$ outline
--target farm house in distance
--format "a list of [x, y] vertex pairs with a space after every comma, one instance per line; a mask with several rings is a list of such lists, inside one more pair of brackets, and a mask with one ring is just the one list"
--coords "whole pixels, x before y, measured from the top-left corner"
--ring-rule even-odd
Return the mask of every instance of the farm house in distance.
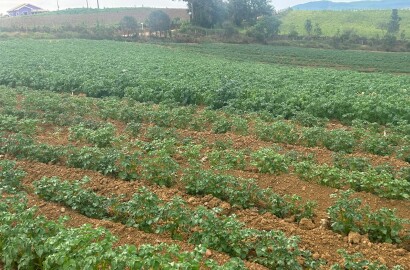
[[7, 11], [8, 15], [12, 17], [20, 16], [37, 14], [40, 13], [47, 12], [47, 11], [41, 8], [31, 4], [25, 3], [26, 4], [22, 4], [12, 9]]

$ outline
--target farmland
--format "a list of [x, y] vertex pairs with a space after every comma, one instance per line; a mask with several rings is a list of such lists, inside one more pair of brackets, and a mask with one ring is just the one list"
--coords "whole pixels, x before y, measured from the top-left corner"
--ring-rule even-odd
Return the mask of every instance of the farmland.
[[[148, 8], [118, 8], [116, 9], [104, 9], [100, 10], [90, 9], [76, 9], [53, 12], [33, 16], [13, 18], [0, 18], [0, 27], [5, 29], [10, 28], [33, 28], [37, 27], [40, 29], [43, 27], [56, 28], [69, 25], [72, 26], [82, 26], [103, 25], [109, 27], [118, 25], [121, 20], [124, 16], [132, 16], [139, 22], [145, 22], [151, 12], [158, 9]], [[171, 19], [178, 18], [185, 20], [189, 20], [189, 15], [185, 9], [160, 9], [167, 13]]]
[[109, 41], [15, 39], [1, 41], [0, 70], [0, 187], [2, 199], [0, 203], [0, 254], [5, 268], [56, 269], [63, 266], [73, 269], [86, 265], [90, 269], [297, 269], [343, 269], [348, 263], [373, 269], [410, 269], [409, 219], [410, 215], [410, 109], [408, 54], [330, 51], [251, 45], [134, 44]]
[[[390, 20], [391, 10], [367, 10], [351, 11], [345, 10], [347, 11], [290, 11], [283, 15], [283, 24], [281, 27], [281, 34], [287, 34], [294, 30], [302, 35], [306, 34], [306, 30], [304, 28], [304, 24], [307, 19], [311, 19], [313, 24], [319, 23], [324, 36], [332, 36], [336, 35], [338, 30], [341, 33], [346, 30], [350, 30], [354, 29], [358, 35], [369, 38], [382, 37], [386, 34], [386, 23]], [[407, 33], [410, 31], [410, 10], [399, 10], [400, 17], [402, 18], [400, 29]]]

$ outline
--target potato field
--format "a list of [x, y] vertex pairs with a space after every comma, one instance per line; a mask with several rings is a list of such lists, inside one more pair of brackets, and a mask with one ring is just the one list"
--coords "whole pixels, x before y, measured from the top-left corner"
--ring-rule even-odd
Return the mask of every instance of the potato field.
[[347, 52], [253, 45], [203, 44], [142, 44], [110, 41], [9, 39], [0, 42], [0, 269], [296, 269], [410, 269], [410, 62], [408, 53]]

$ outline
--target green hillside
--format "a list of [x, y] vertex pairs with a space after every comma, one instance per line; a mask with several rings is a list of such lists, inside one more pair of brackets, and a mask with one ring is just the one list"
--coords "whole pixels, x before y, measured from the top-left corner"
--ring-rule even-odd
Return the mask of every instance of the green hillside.
[[[289, 34], [292, 30], [296, 30], [301, 35], [305, 35], [307, 34], [304, 28], [304, 24], [307, 19], [310, 19], [314, 26], [317, 22], [322, 30], [324, 36], [334, 36], [339, 29], [341, 33], [345, 30], [354, 29], [359, 36], [372, 37], [383, 36], [386, 32], [385, 27], [386, 23], [390, 20], [391, 10], [377, 10], [355, 11], [295, 11], [297, 10], [285, 13], [282, 18], [283, 24], [281, 28], [281, 34]], [[408, 40], [410, 37], [410, 10], [399, 10], [399, 15], [402, 19], [400, 23], [400, 32], [404, 30]]]

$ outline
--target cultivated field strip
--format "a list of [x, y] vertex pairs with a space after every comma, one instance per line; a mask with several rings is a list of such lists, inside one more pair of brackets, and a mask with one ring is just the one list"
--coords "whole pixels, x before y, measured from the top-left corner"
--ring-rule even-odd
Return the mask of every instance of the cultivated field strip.
[[[0, 141], [0, 166], [1, 218], [8, 222], [2, 235], [15, 246], [16, 239], [6, 233], [22, 233], [48, 254], [78, 231], [79, 238], [91, 244], [85, 247], [106, 248], [105, 258], [93, 265], [102, 269], [119, 268], [119, 262], [140, 260], [144, 254], [166, 254], [159, 263], [172, 269], [264, 269], [342, 269], [350, 263], [376, 269], [409, 268], [410, 233], [410, 102], [408, 95], [409, 76], [375, 73], [371, 74], [322, 68], [301, 68], [260, 62], [257, 55], [245, 53], [249, 47], [243, 46], [245, 60], [234, 54], [209, 56], [209, 51], [222, 52], [225, 48], [210, 46], [206, 48], [173, 45], [131, 44], [74, 40], [30, 41], [7, 40], [0, 43], [7, 53], [0, 61]], [[156, 247], [117, 249], [110, 235], [91, 227], [69, 228], [87, 222], [113, 230], [125, 244], [175, 243], [187, 252], [177, 256], [178, 248]], [[27, 218], [37, 214], [26, 207], [38, 204], [42, 213], [54, 221], [65, 214], [79, 220], [67, 225], [49, 223], [41, 218], [34, 219], [38, 227], [48, 226], [59, 229], [31, 234]], [[23, 268], [26, 251], [16, 253], [8, 259], [6, 247], [1, 253], [6, 266], [18, 264]], [[39, 269], [46, 269], [56, 258], [40, 254], [33, 257], [39, 264]], [[92, 244], [99, 234], [106, 234], [105, 244]], [[15, 61], [17, 54], [24, 55], [29, 51], [32, 56], [23, 61]], [[20, 208], [23, 222], [18, 222], [15, 208]], [[66, 258], [78, 256], [88, 252], [70, 253]], [[92, 238], [82, 239], [83, 232], [89, 232]]]
[[[396, 199], [408, 199], [407, 186], [409, 185], [405, 179], [409, 177], [409, 169], [405, 162], [383, 163], [374, 167], [367, 157], [353, 156], [344, 156], [340, 148], [351, 141], [344, 142], [342, 137], [338, 138], [339, 134], [333, 131], [348, 132], [341, 129], [332, 129], [327, 141], [334, 141], [330, 148], [342, 153], [333, 156], [332, 164], [318, 164], [314, 155], [304, 153], [308, 148], [298, 148], [303, 151], [283, 151], [281, 146], [275, 145], [261, 144], [250, 137], [256, 144], [256, 148], [233, 149], [233, 145], [230, 141], [214, 140], [212, 136], [202, 136], [206, 133], [197, 133], [196, 137], [209, 138], [213, 143], [200, 144], [196, 146], [198, 153], [191, 153], [199, 157], [203, 155], [202, 162], [209, 160], [206, 164], [214, 169], [226, 169], [252, 170], [256, 167], [259, 172], [277, 174], [286, 173], [290, 170], [302, 179], [337, 188], [348, 186], [358, 191], [367, 191], [384, 197]], [[125, 179], [133, 179], [133, 175], [127, 175], [127, 168], [114, 165], [109, 168], [95, 164], [86, 165], [78, 158], [81, 153], [92, 155], [100, 154], [110, 155], [110, 159], [114, 161], [122, 158], [103, 150], [108, 147], [116, 150], [117, 155], [128, 152], [138, 153], [142, 151], [149, 155], [149, 150], [144, 149], [145, 141], [160, 140], [166, 139], [169, 150], [167, 154], [173, 155], [185, 150], [183, 143], [186, 139], [178, 138], [178, 131], [172, 128], [182, 128], [177, 123], [185, 119], [183, 128], [193, 128], [185, 123], [191, 119], [200, 118], [195, 111], [172, 110], [169, 114], [164, 107], [154, 111], [147, 108], [140, 113], [136, 110], [139, 106], [125, 107], [125, 111], [132, 112], [131, 118], [141, 120], [130, 122], [124, 120], [116, 126], [110, 123], [103, 124], [104, 119], [111, 118], [119, 118], [115, 115], [107, 115], [114, 103], [102, 108], [106, 104], [86, 104], [90, 106], [101, 106], [93, 120], [83, 122], [79, 120], [83, 115], [76, 115], [71, 119], [65, 119], [63, 125], [72, 125], [71, 121], [80, 122], [69, 128], [69, 136], [62, 136], [70, 141], [61, 141], [62, 145], [74, 143], [79, 145], [67, 153], [64, 147], [50, 146], [54, 156], [41, 158], [55, 162], [65, 162], [70, 166], [83, 166], [119, 176]], [[61, 96], [52, 94], [52, 100], [30, 103], [37, 98], [32, 95], [27, 103], [25, 98], [20, 101], [26, 109], [22, 113], [30, 114], [35, 113], [37, 118], [45, 123], [54, 124], [48, 117], [60, 119], [60, 113], [51, 111], [49, 106], [54, 102], [58, 103]], [[25, 120], [18, 125], [18, 116], [3, 116], [4, 131], [17, 131], [32, 128], [26, 132], [34, 132], [36, 120], [32, 119]], [[277, 142], [286, 147], [287, 139], [289, 134], [294, 134], [294, 129], [289, 129], [286, 122], [274, 122], [270, 125], [279, 125], [275, 130], [265, 134], [276, 134], [271, 140]], [[215, 114], [211, 110], [208, 119], [211, 131], [213, 123], [220, 121], [231, 127], [234, 120], [223, 115]], [[43, 145], [20, 136], [12, 135], [3, 143], [20, 141], [20, 145], [26, 143], [40, 149]], [[402, 141], [393, 142], [398, 147], [407, 148], [407, 139], [396, 132], [393, 137], [400, 137]], [[352, 134], [358, 133], [365, 138], [379, 135], [362, 129], [360, 131], [352, 130]], [[135, 135], [142, 136], [139, 140], [129, 143], [127, 137], [123, 137], [124, 132], [131, 137]], [[184, 157], [179, 155], [183, 163], [190, 159], [189, 153]], [[148, 121], [148, 127], [140, 132], [143, 121]], [[36, 106], [46, 110], [42, 112], [29, 109]], [[7, 150], [9, 154], [20, 150], [11, 148]], [[246, 123], [242, 128], [252, 133]], [[39, 141], [45, 141], [47, 146], [46, 137], [41, 136]], [[178, 164], [174, 162], [173, 171], [177, 170]], [[72, 106], [76, 106], [76, 99], [72, 98]], [[86, 111], [85, 107], [81, 108], [77, 107], [80, 111]], [[259, 139], [266, 139], [263, 137], [255, 135]], [[232, 130], [226, 128], [223, 133]], [[60, 137], [55, 134], [50, 138]], [[213, 128], [213, 133], [222, 133], [215, 131]], [[162, 150], [167, 151], [165, 146]], [[201, 114], [206, 115], [207, 111]], [[322, 137], [318, 136], [317, 141]]]
[[[155, 187], [155, 190], [168, 199], [174, 194], [182, 193], [172, 190], [174, 185], [179, 190], [183, 190], [182, 195], [191, 206], [197, 206], [202, 204], [208, 207], [228, 207], [228, 214], [235, 214], [251, 228], [264, 230], [279, 229], [285, 231], [289, 236], [301, 234], [301, 247], [315, 251], [314, 255], [331, 262], [334, 254], [313, 249], [317, 244], [317, 234], [322, 235], [323, 246], [328, 246], [335, 237], [340, 243], [334, 246], [334, 250], [356, 248], [363, 252], [369, 259], [378, 260], [380, 253], [389, 254], [389, 258], [396, 258], [392, 262], [407, 264], [406, 260], [401, 257], [403, 248], [381, 244], [369, 244], [379, 252], [368, 253], [369, 243], [364, 239], [359, 248], [350, 246], [342, 235], [335, 234], [329, 230], [318, 229], [320, 220], [316, 219], [315, 229], [302, 229], [295, 221], [301, 220], [285, 213], [282, 220], [267, 212], [270, 208], [255, 201], [249, 201], [251, 205], [244, 204], [236, 210], [240, 193], [233, 195], [221, 193], [217, 190], [212, 191], [210, 180], [214, 178], [225, 183], [248, 182], [243, 176], [249, 174], [271, 181], [283, 179], [286, 185], [289, 178], [287, 170], [281, 171], [283, 166], [270, 167], [265, 171], [265, 161], [274, 161], [286, 156], [290, 161], [299, 162], [312, 159], [304, 152], [288, 154], [288, 149], [272, 145], [274, 157], [266, 159], [261, 166], [252, 164], [251, 159], [256, 163], [259, 159], [253, 157], [253, 153], [271, 148], [241, 149], [234, 149], [233, 144], [228, 141], [216, 140], [211, 135], [201, 136], [203, 132], [197, 130], [197, 136], [179, 138], [179, 133], [188, 132], [182, 129], [176, 130], [168, 125], [157, 123], [168, 123], [170, 115], [163, 119], [153, 113], [159, 109], [149, 111], [150, 117], [144, 117], [131, 129], [126, 120], [104, 124], [101, 120], [107, 120], [111, 117], [100, 118], [110, 111], [95, 100], [83, 97], [71, 97], [52, 94], [53, 102], [59, 103], [58, 98], [64, 98], [65, 104], [73, 110], [71, 114], [53, 114], [52, 103], [42, 108], [34, 94], [30, 96], [31, 101], [20, 91], [17, 96], [10, 91], [11, 99], [4, 99], [2, 116], [15, 115], [20, 117], [3, 118], [2, 125], [3, 139], [2, 152], [10, 158], [29, 159], [78, 167], [91, 168], [88, 163], [73, 163], [73, 153], [82, 149], [93, 149], [99, 153], [122, 151], [131, 155], [139, 151], [135, 161], [146, 161], [148, 165], [140, 163], [134, 167], [128, 167], [126, 175], [116, 174], [115, 162], [109, 171], [106, 164], [95, 169], [107, 175], [111, 175], [138, 182], [126, 182], [113, 178], [107, 178], [97, 173], [100, 183], [91, 184], [92, 189], [107, 195], [112, 190], [130, 197], [141, 184]], [[190, 171], [183, 168], [190, 169], [192, 174], [201, 173], [208, 183], [198, 197], [186, 194], [191, 189], [187, 185]], [[28, 165], [29, 174], [40, 180], [50, 166], [54, 168], [51, 172], [62, 170], [73, 170], [59, 166], [47, 165], [34, 162], [34, 170]], [[226, 159], [225, 153], [236, 153], [233, 151], [244, 151], [244, 165], [243, 168], [241, 158]], [[151, 159], [157, 163], [166, 161], [174, 163], [175, 167], [155, 167]], [[66, 151], [59, 152], [54, 150], [65, 150], [54, 146], [71, 144], [70, 149], [74, 151], [69, 156]], [[12, 147], [4, 138], [14, 138], [19, 140], [18, 144]], [[353, 160], [353, 165], [374, 166], [362, 161]], [[76, 180], [91, 172], [78, 170]], [[41, 136], [46, 131], [55, 130], [55, 136]], [[254, 185], [253, 192], [264, 192], [262, 187]], [[87, 106], [98, 108], [91, 114], [87, 113]], [[315, 216], [325, 217], [326, 213], [314, 211]], [[304, 191], [311, 188], [310, 183], [306, 182]], [[401, 166], [397, 166], [392, 172], [399, 172]], [[287, 190], [282, 190], [283, 194], [293, 195]], [[43, 144], [35, 142], [39, 137]], [[332, 166], [341, 161], [335, 159]], [[232, 185], [240, 192], [240, 186]], [[68, 179], [73, 180], [73, 177], [64, 177], [63, 180]], [[401, 214], [408, 217], [405, 209]], [[171, 188], [158, 187], [157, 184]], [[203, 138], [201, 143], [197, 143], [202, 136]], [[365, 194], [366, 199], [373, 197]], [[25, 161], [19, 164], [30, 164]], [[238, 175], [232, 178], [229, 174]], [[211, 123], [208, 127], [213, 131]], [[104, 114], [99, 111], [106, 109]], [[213, 175], [213, 170], [219, 174]], [[50, 153], [52, 158], [47, 160]], [[339, 159], [347, 156], [340, 155]], [[345, 167], [346, 160], [342, 160]], [[261, 184], [259, 180], [254, 183]], [[270, 186], [275, 190], [274, 184]], [[354, 171], [359, 169], [349, 168]], [[193, 191], [198, 192], [197, 187]], [[386, 201], [387, 204], [394, 201]], [[41, 94], [46, 92], [36, 92]]]
[[[7, 40], [1, 42], [2, 52], [0, 75], [0, 84], [14, 87], [24, 86], [36, 89], [64, 92], [84, 93], [88, 96], [99, 97], [113, 96], [120, 97], [128, 97], [140, 102], [167, 103], [182, 105], [204, 105], [215, 109], [226, 108], [237, 111], [264, 112], [271, 117], [293, 118], [300, 112], [306, 112], [316, 117], [325, 117], [349, 123], [365, 120], [382, 124], [398, 124], [409, 120], [410, 116], [408, 86], [410, 82], [409, 76], [402, 76], [380, 73], [363, 73], [322, 68], [303, 68], [264, 64], [254, 60], [242, 61], [231, 60], [199, 52], [192, 52], [178, 47], [147, 44], [123, 43], [108, 41], [66, 40]], [[376, 64], [379, 60], [379, 54], [367, 54]], [[255, 47], [243, 47], [252, 51]], [[408, 57], [405, 53], [402, 58]]]

